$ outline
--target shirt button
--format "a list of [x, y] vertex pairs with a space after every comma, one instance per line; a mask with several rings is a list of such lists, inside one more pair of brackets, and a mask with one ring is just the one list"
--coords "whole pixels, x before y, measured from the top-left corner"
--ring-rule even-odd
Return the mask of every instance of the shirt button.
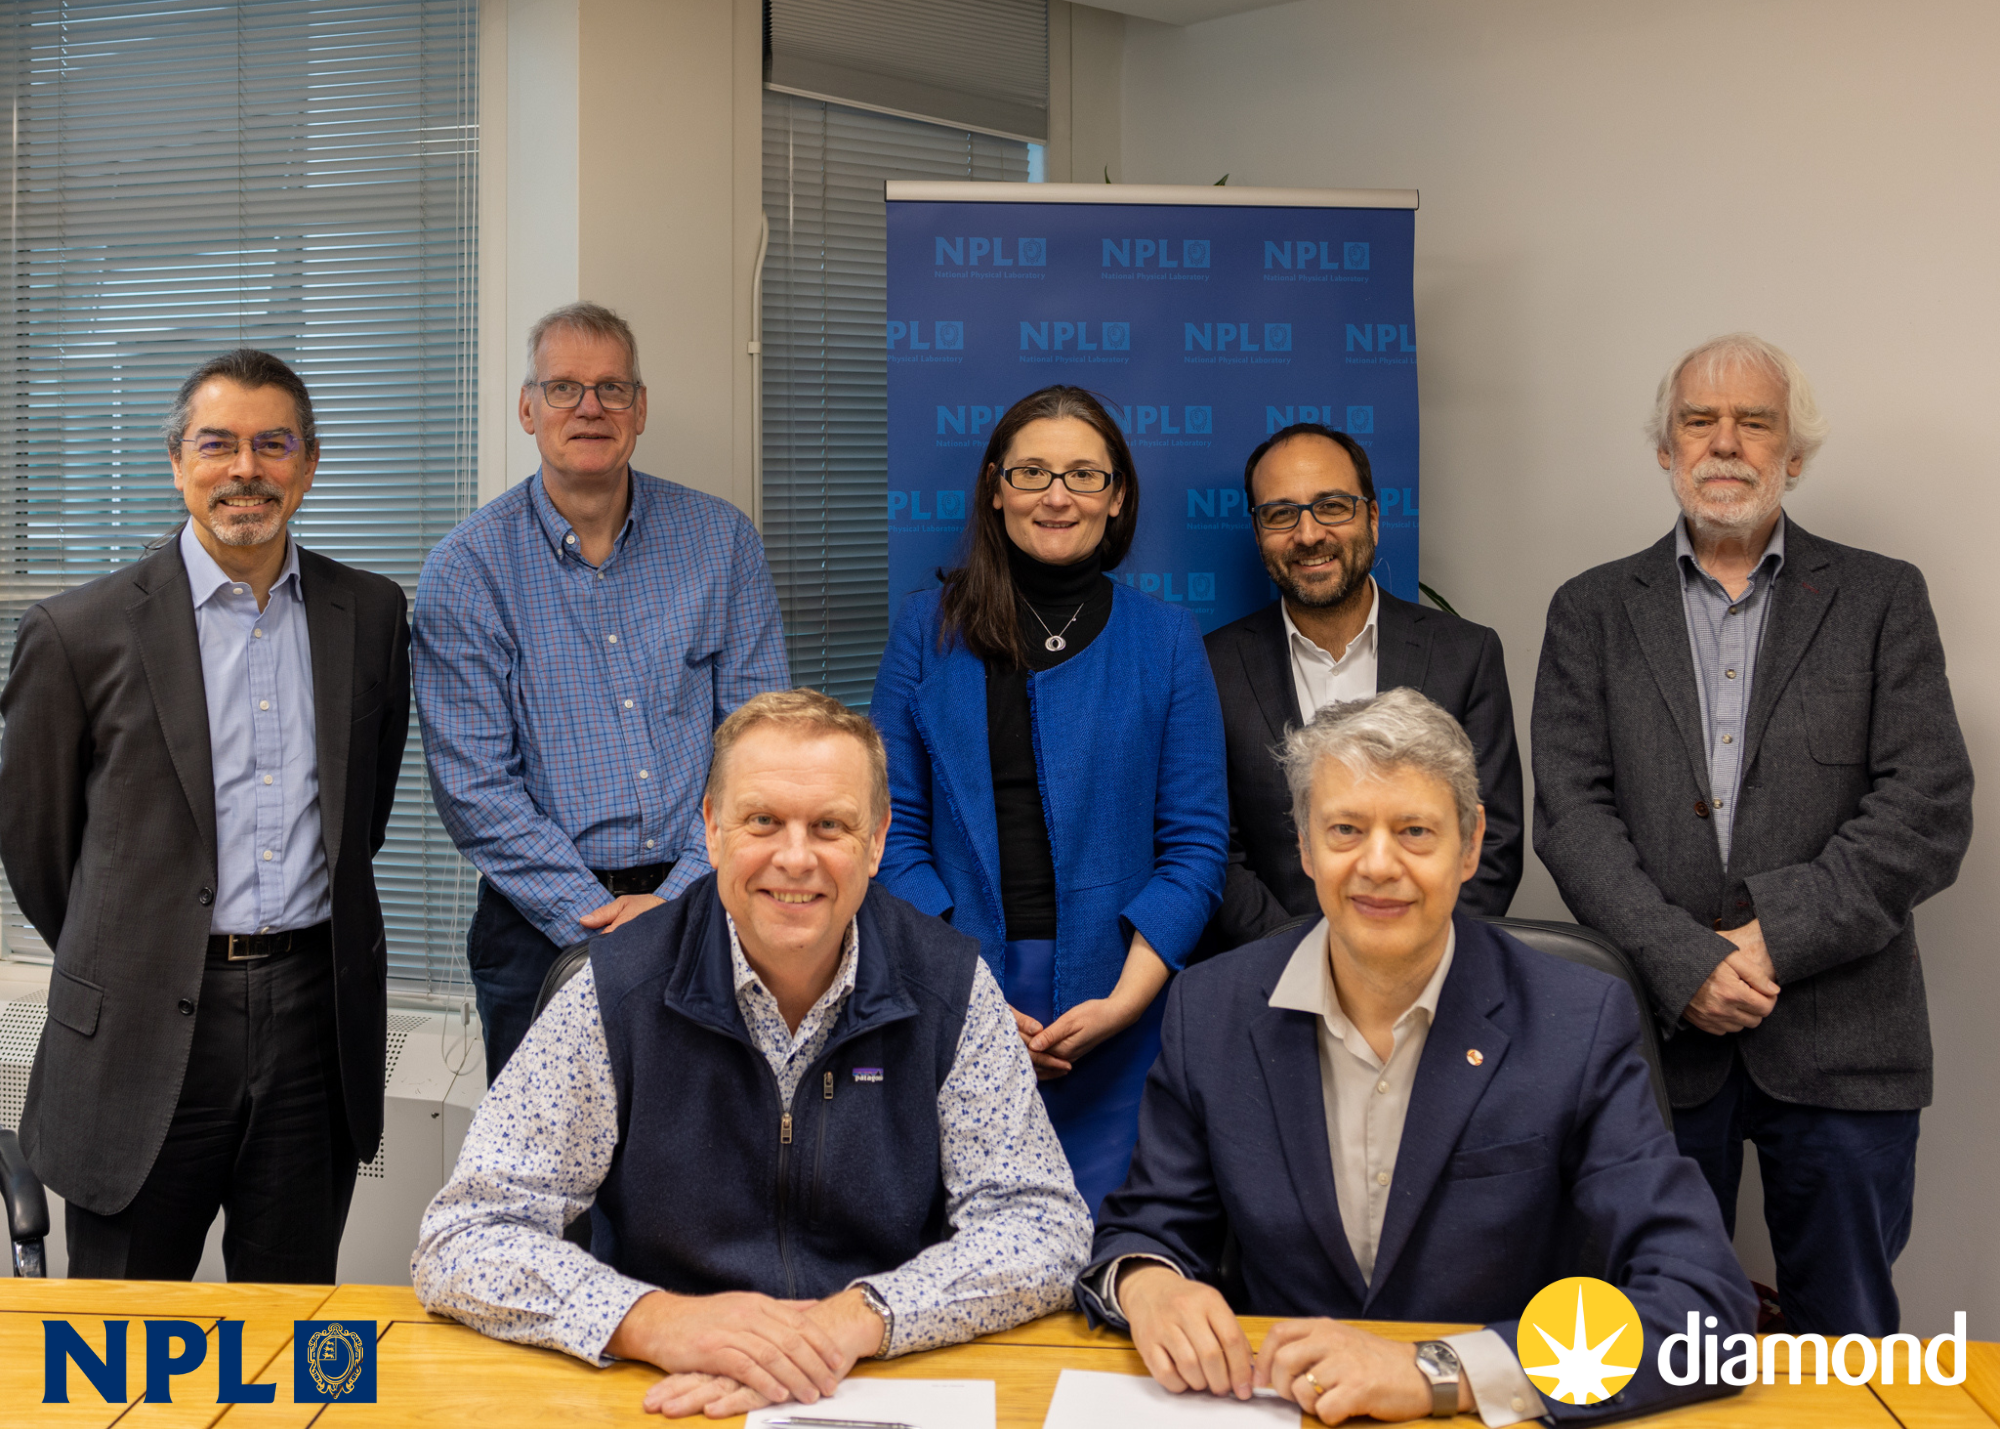
[[1733, 605], [1729, 607], [1728, 613], [1732, 614], [1739, 613], [1740, 607]]
[[630, 698], [623, 700], [623, 706], [628, 709], [633, 708], [633, 702]]
[[273, 776], [267, 774], [262, 777], [262, 782], [266, 785], [271, 785], [273, 782]]
[[1390, 1174], [1385, 1171], [1377, 1173], [1375, 1178], [1378, 1185], [1386, 1187], [1390, 1184], [1391, 1178]]
[[641, 769], [638, 776], [642, 779], [649, 779], [649, 771], [645, 769]]
[[1729, 669], [1725, 671], [1726, 678], [1733, 679], [1737, 677], [1737, 672], [1733, 669]]
[[271, 849], [263, 850], [262, 857], [264, 861], [271, 861], [275, 855]]
[[617, 643], [618, 638], [616, 634], [607, 635], [607, 642], [613, 644]]
[[1389, 1085], [1386, 1080], [1377, 1082], [1375, 1089], [1378, 1094], [1386, 1094], [1389, 1090]]
[[574, 533], [570, 533], [565, 538], [565, 543], [569, 545], [574, 546], [577, 542], [577, 538]]
[[192, 999], [183, 998], [177, 1003], [178, 1011], [184, 1016], [192, 1016], [195, 1010], [195, 1005]]
[[1510, 1400], [1510, 1406], [1513, 1411], [1518, 1414], [1522, 1414], [1526, 1412], [1526, 1404], [1523, 1397], [1516, 1395]]
[[656, 841], [653, 839], [648, 839], [644, 842], [647, 849], [651, 849], [655, 847]]
[[238, 595], [245, 594], [245, 588], [238, 586], [232, 588], [232, 593]]
[[259, 639], [263, 638], [264, 633], [260, 627], [256, 628], [253, 628], [253, 636]]
[[270, 707], [269, 700], [263, 700], [259, 702], [259, 710], [268, 711]]
[[1733, 743], [1733, 736], [1726, 733], [1721, 736], [1721, 742], [1726, 745]]

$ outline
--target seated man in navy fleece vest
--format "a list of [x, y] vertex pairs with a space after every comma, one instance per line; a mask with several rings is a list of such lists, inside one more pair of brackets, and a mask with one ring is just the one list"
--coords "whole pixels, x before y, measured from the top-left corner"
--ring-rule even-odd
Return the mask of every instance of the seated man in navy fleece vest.
[[[1015, 1022], [972, 940], [869, 884], [883, 850], [890, 809], [883, 745], [869, 721], [816, 691], [800, 690], [753, 697], [718, 728], [703, 812], [713, 875], [597, 942], [588, 965], [551, 1001], [478, 1109], [451, 1179], [426, 1212], [411, 1275], [424, 1306], [499, 1338], [564, 1350], [597, 1364], [628, 1357], [666, 1370], [645, 1406], [670, 1416], [735, 1414], [775, 1401], [816, 1402], [859, 1360], [963, 1341], [1064, 1308], [1090, 1245], [1090, 1221], [1049, 1123]], [[591, 1251], [563, 1240], [563, 1226], [590, 1208]]]

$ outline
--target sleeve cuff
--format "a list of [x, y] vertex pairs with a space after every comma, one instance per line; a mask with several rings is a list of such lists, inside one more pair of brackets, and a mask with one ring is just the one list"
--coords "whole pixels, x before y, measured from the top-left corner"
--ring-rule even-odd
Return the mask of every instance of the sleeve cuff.
[[1129, 1327], [1129, 1320], [1117, 1298], [1116, 1287], [1123, 1268], [1129, 1263], [1142, 1260], [1165, 1266], [1185, 1278], [1179, 1266], [1164, 1257], [1140, 1253], [1134, 1253], [1117, 1257], [1103, 1266], [1092, 1280], [1090, 1287], [1108, 1311]]
[[1484, 1329], [1445, 1337], [1441, 1340], [1456, 1352], [1477, 1413], [1489, 1429], [1495, 1429], [1547, 1415], [1546, 1406], [1521, 1367], [1518, 1358], [1496, 1331]]
[[569, 1295], [549, 1331], [554, 1342], [572, 1354], [601, 1368], [614, 1362], [604, 1349], [632, 1307], [656, 1287], [607, 1269], [586, 1279]]

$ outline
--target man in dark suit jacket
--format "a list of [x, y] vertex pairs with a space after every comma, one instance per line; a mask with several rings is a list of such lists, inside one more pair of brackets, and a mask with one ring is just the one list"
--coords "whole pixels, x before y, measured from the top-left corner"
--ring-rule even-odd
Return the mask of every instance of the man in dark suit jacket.
[[302, 381], [274, 356], [242, 348], [206, 363], [184, 382], [167, 423], [168, 452], [191, 517], [178, 538], [131, 566], [29, 608], [0, 705], [0, 854], [21, 908], [54, 951], [46, 1024], [26, 1092], [21, 1141], [39, 1177], [65, 1199], [70, 1275], [107, 1278], [192, 1278], [217, 1209], [226, 1210], [223, 1250], [230, 1280], [331, 1283], [359, 1159], [372, 1156], [382, 1130], [386, 939], [370, 860], [383, 841], [404, 747], [409, 705], [405, 598], [396, 583], [301, 550], [286, 534], [319, 460], [310, 400]]
[[[1079, 1297], [1093, 1317], [1128, 1325], [1146, 1366], [1167, 1388], [1243, 1394], [1265, 1383], [1330, 1424], [1354, 1414], [1395, 1420], [1474, 1409], [1492, 1426], [1541, 1416], [1578, 1420], [1656, 1409], [1718, 1389], [1670, 1386], [1659, 1374], [1657, 1348], [1694, 1313], [1716, 1316], [1718, 1336], [1750, 1331], [1756, 1306], [1696, 1167], [1677, 1152], [1652, 1096], [1635, 1003], [1624, 982], [1534, 951], [1453, 907], [1478, 858], [1477, 778], [1470, 741], [1438, 706], [1406, 688], [1329, 709], [1288, 738], [1284, 759], [1324, 917], [1307, 935], [1279, 934], [1185, 972], [1169, 992], [1161, 1055], [1148, 1080], [1130, 1179], [1105, 1201]], [[1545, 1285], [1576, 1274], [1608, 1280], [1628, 1296], [1644, 1327], [1644, 1352], [1625, 1334], [1606, 1362], [1638, 1373], [1595, 1404], [1566, 1403], [1529, 1381], [1554, 1357], [1516, 1358], [1517, 1321]], [[1337, 1324], [1338, 1319], [1477, 1322], [1489, 1328], [1411, 1347]], [[1308, 1317], [1273, 1326], [1254, 1362], [1231, 1312]], [[1601, 1344], [1614, 1326], [1592, 1319], [1587, 1343]], [[1232, 1273], [1223, 1252], [1232, 1232], [1241, 1257]], [[1566, 1306], [1557, 1328], [1570, 1344]]]
[[1460, 721], [1476, 749], [1488, 825], [1478, 870], [1461, 893], [1461, 906], [1476, 914], [1505, 915], [1522, 875], [1524, 828], [1521, 771], [1501, 644], [1494, 630], [1405, 601], [1380, 588], [1371, 576], [1380, 517], [1367, 452], [1351, 436], [1310, 422], [1283, 429], [1252, 452], [1244, 478], [1259, 552], [1282, 598], [1205, 637], [1224, 715], [1232, 821], [1230, 858], [1223, 900], [1200, 950], [1207, 955], [1248, 943], [1317, 908], [1313, 882], [1301, 867], [1288, 793], [1272, 752], [1289, 730], [1301, 726], [1322, 704], [1406, 686], [1418, 689]]
[[1910, 1231], [1918, 1110], [1931, 1100], [1932, 1053], [1912, 908], [1952, 882], [1970, 837], [1972, 777], [1922, 576], [1912, 565], [1816, 538], [1783, 515], [1780, 502], [1823, 436], [1823, 422], [1797, 364], [1771, 344], [1742, 333], [1695, 348], [1661, 382], [1652, 432], [1684, 518], [1649, 550], [1592, 570], [1562, 586], [1551, 605], [1535, 699], [1536, 847], [1575, 916], [1617, 942], [1651, 993], [1680, 1147], [1701, 1164], [1733, 1229], [1744, 1138], [1758, 1144], [1782, 1310], [1790, 1330], [1888, 1335], [1900, 1316], [1890, 1270]]

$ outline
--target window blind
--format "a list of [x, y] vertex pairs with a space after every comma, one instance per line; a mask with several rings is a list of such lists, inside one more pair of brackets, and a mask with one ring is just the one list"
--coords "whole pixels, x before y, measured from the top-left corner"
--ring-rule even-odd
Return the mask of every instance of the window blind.
[[763, 276], [763, 531], [786, 625], [793, 680], [865, 708], [887, 633], [886, 219], [883, 180], [924, 178], [1026, 181], [1028, 144], [767, 91], [764, 112], [764, 201], [771, 232]]
[[[291, 529], [307, 547], [414, 587], [425, 552], [475, 505], [477, 0], [277, 0], [199, 5], [186, 0], [16, 0], [0, 12], [0, 65], [15, 117], [6, 157], [11, 223], [0, 381], [0, 655], [9, 656], [20, 616], [30, 603], [133, 562], [183, 518], [159, 427], [181, 378], [203, 359], [239, 344], [265, 348], [295, 366], [312, 391], [323, 453], [316, 481]], [[391, 975], [446, 992], [465, 985], [462, 944], [473, 880], [433, 812], [414, 719], [386, 844], [374, 865], [387, 923]], [[10, 953], [47, 956], [7, 894], [0, 916]]]
[[1048, 102], [1048, 0], [767, 0], [766, 80], [772, 88], [794, 94], [1036, 142], [1046, 142]]

